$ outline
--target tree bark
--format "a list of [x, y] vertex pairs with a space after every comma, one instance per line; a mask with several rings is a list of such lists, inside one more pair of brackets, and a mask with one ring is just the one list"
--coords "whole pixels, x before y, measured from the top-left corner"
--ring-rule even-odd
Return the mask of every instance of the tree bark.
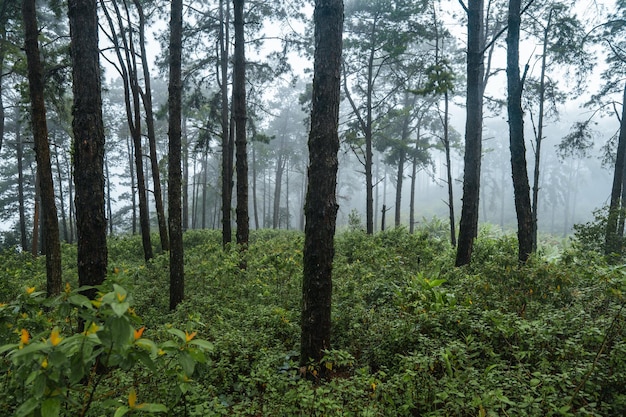
[[[224, 247], [232, 241], [231, 214], [233, 170], [233, 161], [230, 125], [230, 112], [228, 100], [228, 63], [229, 59], [228, 46], [230, 44], [229, 33], [229, 16], [230, 14], [229, 1], [220, 0], [219, 10], [220, 24], [219, 42], [220, 48], [220, 71], [221, 77], [219, 81], [221, 92], [221, 117], [222, 139], [222, 242]], [[224, 7], [226, 7], [226, 13], [224, 13]]]
[[38, 39], [39, 32], [37, 21], [35, 0], [22, 0], [22, 14], [24, 23], [25, 39], [25, 51], [27, 60], [32, 129], [34, 138], [37, 164], [37, 179], [40, 190], [40, 194], [43, 216], [43, 223], [46, 253], [47, 296], [50, 297], [60, 294], [62, 287], [61, 253], [59, 235], [59, 226], [55, 198], [53, 175], [52, 171], [44, 95], [44, 85], [43, 68], [40, 58]]
[[530, 195], [530, 189], [527, 171], [526, 152], [524, 136], [522, 101], [523, 82], [520, 78], [519, 61], [519, 49], [521, 14], [521, 0], [509, 0], [507, 47], [507, 84], [508, 96], [507, 105], [509, 121], [509, 134], [513, 185], [518, 227], [518, 258], [521, 264], [526, 262], [533, 249], [533, 219]]
[[[78, 244], [78, 266], [79, 286], [90, 286], [102, 284], [106, 276], [107, 266], [106, 218], [105, 213], [103, 164], [105, 140], [103, 127], [98, 35], [98, 22], [96, 0], [68, 0], [68, 8], [71, 42], [71, 53], [73, 64], [73, 117], [75, 176], [75, 198]], [[98, 291], [94, 288], [84, 292], [89, 297], [94, 299]]]
[[[337, 153], [339, 148], [338, 125], [342, 47], [343, 17], [343, 0], [316, 0], [314, 13], [315, 31], [315, 47], [314, 72], [309, 149], [308, 187], [305, 207], [306, 223], [305, 230], [303, 292], [300, 364], [305, 368], [312, 360], [315, 365], [322, 359], [324, 349], [330, 349], [332, 281], [332, 270], [334, 254], [334, 236], [338, 206], [336, 200], [336, 180], [338, 165]], [[321, 367], [320, 372], [323, 377], [327, 371], [327, 367]]]
[[181, 167], [182, 133], [181, 129], [182, 113], [182, 18], [183, 5], [182, 0], [171, 0], [171, 6], [169, 62], [170, 74], [168, 89], [169, 101], [169, 138], [168, 211], [169, 217], [168, 221], [170, 241], [170, 310], [174, 310], [184, 297], [184, 259], [182, 228], [182, 200], [181, 196], [182, 180]]
[[484, 0], [468, 0], [467, 12], [468, 16], [467, 76], [467, 93], [464, 168], [463, 197], [458, 244], [455, 265], [460, 266], [470, 264], [474, 241], [477, 236], [479, 208], [480, 177], [482, 145], [483, 86], [484, 66], [483, 14]]
[[246, 126], [246, 101], [245, 50], [244, 27], [244, 6], [245, 0], [233, 0], [235, 40], [233, 78], [233, 116], [235, 124], [235, 137], [236, 155], [237, 195], [236, 218], [237, 226], [236, 237], [238, 245], [247, 245], [249, 238], [248, 189], [248, 176]]

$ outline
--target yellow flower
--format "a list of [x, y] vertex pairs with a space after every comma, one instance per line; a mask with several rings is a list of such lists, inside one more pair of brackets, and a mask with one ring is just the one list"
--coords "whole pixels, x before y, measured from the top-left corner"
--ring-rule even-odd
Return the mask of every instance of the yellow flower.
[[134, 331], [134, 340], [140, 339], [145, 329], [145, 326], [144, 326], [139, 329], [135, 330]]
[[68, 294], [71, 292], [71, 287], [69, 282], [66, 282], [65, 287], [65, 293]]
[[117, 297], [119, 303], [125, 302], [124, 301], [126, 298], [126, 294], [116, 293], [116, 297]]
[[159, 349], [157, 353], [158, 353], [159, 356], [161, 356], [165, 355], [165, 351], [163, 349]]
[[60, 337], [58, 328], [55, 327], [52, 331], [50, 336], [49, 340], [52, 345], [53, 346], [57, 346], [63, 339], [64, 338]]
[[35, 291], [35, 287], [29, 287], [26, 289], [26, 293], [29, 295], [31, 294]]
[[86, 329], [84, 334], [88, 336], [89, 335], [94, 334], [99, 330], [99, 326], [96, 323], [92, 322], [89, 327], [90, 328]]
[[30, 337], [30, 336], [29, 332], [25, 329], [21, 329], [20, 340], [20, 348], [29, 343]]
[[186, 342], [190, 342], [197, 334], [197, 331], [191, 332], [193, 333], [188, 333], [186, 330], [185, 333]]
[[47, 357], [45, 358], [44, 358], [41, 364], [41, 366], [44, 370], [45, 369], [48, 367], [48, 361]]
[[373, 382], [372, 381], [371, 386], [372, 391], [375, 391], [376, 390], [377, 384]]

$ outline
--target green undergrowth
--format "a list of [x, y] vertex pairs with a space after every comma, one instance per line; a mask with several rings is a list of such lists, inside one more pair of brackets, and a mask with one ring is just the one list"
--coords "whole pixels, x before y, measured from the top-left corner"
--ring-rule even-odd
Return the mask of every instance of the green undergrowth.
[[[150, 412], [169, 416], [622, 416], [626, 409], [626, 342], [624, 342], [624, 292], [626, 279], [623, 266], [609, 266], [595, 253], [578, 247], [554, 250], [555, 244], [519, 268], [514, 237], [482, 233], [475, 245], [472, 266], [454, 268], [454, 252], [443, 236], [426, 227], [411, 236], [404, 228], [368, 236], [358, 229], [342, 232], [337, 237], [333, 284], [333, 339], [322, 365], [331, 370], [329, 380], [309, 381], [301, 377], [298, 357], [303, 235], [293, 231], [252, 232], [249, 249], [242, 253], [236, 246], [222, 248], [221, 234], [216, 231], [189, 231], [185, 235], [185, 300], [175, 312], [168, 312], [168, 256], [162, 253], [145, 266], [138, 236], [110, 240], [110, 282], [101, 288], [105, 303], [89, 309], [76, 297], [75, 247], [64, 247], [68, 292], [55, 301], [43, 301], [44, 260], [7, 251], [0, 258], [0, 337], [8, 344], [1, 348], [0, 415], [76, 416], [85, 408], [85, 394], [92, 399], [84, 416], [141, 415]], [[68, 344], [90, 336], [76, 332], [78, 314], [99, 322], [95, 351], [119, 358], [100, 370], [97, 363], [87, 361], [83, 351]], [[66, 359], [54, 354], [55, 349], [67, 349], [65, 358], [83, 352], [80, 375], [46, 373]], [[40, 401], [24, 414], [23, 405], [27, 394]], [[104, 329], [119, 329], [119, 344]], [[24, 346], [23, 328], [33, 337]], [[60, 341], [56, 346], [52, 332], [56, 328]]]

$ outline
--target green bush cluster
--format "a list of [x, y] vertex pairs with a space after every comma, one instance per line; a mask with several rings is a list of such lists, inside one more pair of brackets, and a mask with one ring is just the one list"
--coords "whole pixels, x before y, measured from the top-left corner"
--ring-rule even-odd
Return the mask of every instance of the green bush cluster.
[[[159, 255], [146, 265], [133, 245], [141, 245], [135, 238], [112, 240], [110, 254], [111, 278], [101, 290], [101, 305], [90, 303], [73, 290], [54, 301], [44, 301], [42, 293], [25, 289], [44, 284], [42, 262], [10, 252], [0, 256], [5, 271], [1, 282], [0, 337], [11, 342], [2, 348], [1, 414], [38, 415], [76, 415], [90, 392], [89, 416], [139, 414], [147, 410], [173, 416], [617, 416], [626, 411], [626, 354], [624, 309], [625, 268], [611, 265], [579, 245], [551, 254], [549, 261], [539, 254], [521, 268], [518, 264], [514, 237], [484, 231], [476, 242], [473, 264], [454, 269], [454, 252], [436, 225], [426, 225], [413, 235], [400, 228], [368, 236], [358, 226], [337, 235], [334, 274], [332, 347], [321, 364], [330, 370], [330, 379], [313, 381], [303, 378], [299, 366], [300, 310], [303, 234], [292, 231], [261, 231], [253, 233], [246, 253], [233, 246], [223, 249], [218, 231], [195, 231], [185, 234], [186, 298], [175, 312], [167, 312], [168, 255]], [[74, 331], [79, 318], [99, 326], [95, 333]], [[29, 330], [29, 342], [20, 347], [23, 328]], [[85, 351], [88, 341], [97, 337], [100, 341]], [[75, 272], [68, 271], [68, 279], [74, 286]], [[52, 344], [55, 328], [61, 341]], [[92, 357], [103, 361], [101, 372]], [[243, 259], [248, 269], [239, 269]], [[145, 326], [145, 335], [135, 336]]]

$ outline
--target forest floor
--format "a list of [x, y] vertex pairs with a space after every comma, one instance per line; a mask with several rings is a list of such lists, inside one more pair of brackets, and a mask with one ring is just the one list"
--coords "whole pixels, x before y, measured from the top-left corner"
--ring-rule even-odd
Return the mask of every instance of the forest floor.
[[[172, 416], [619, 416], [626, 411], [625, 268], [606, 264], [600, 255], [573, 245], [545, 244], [526, 266], [518, 267], [515, 237], [482, 233], [476, 243], [471, 267], [454, 268], [454, 254], [442, 228], [410, 234], [402, 228], [369, 236], [356, 229], [337, 234], [334, 275], [332, 347], [321, 364], [331, 371], [329, 380], [310, 381], [302, 377], [298, 364], [303, 235], [297, 231], [255, 231], [245, 255], [233, 247], [223, 251], [218, 231], [190, 231], [185, 234], [185, 300], [174, 313], [168, 311], [168, 256], [162, 253], [145, 266], [139, 237], [116, 238], [109, 241], [110, 275], [99, 301], [89, 304], [76, 291], [76, 246], [65, 245], [63, 249], [65, 292], [58, 300], [44, 300], [45, 277], [44, 260], [10, 251], [0, 255], [0, 338], [6, 345], [0, 347], [0, 415], [49, 416], [121, 416], [148, 412]], [[85, 321], [87, 329], [77, 333], [78, 313]], [[244, 255], [248, 269], [238, 268]]]

